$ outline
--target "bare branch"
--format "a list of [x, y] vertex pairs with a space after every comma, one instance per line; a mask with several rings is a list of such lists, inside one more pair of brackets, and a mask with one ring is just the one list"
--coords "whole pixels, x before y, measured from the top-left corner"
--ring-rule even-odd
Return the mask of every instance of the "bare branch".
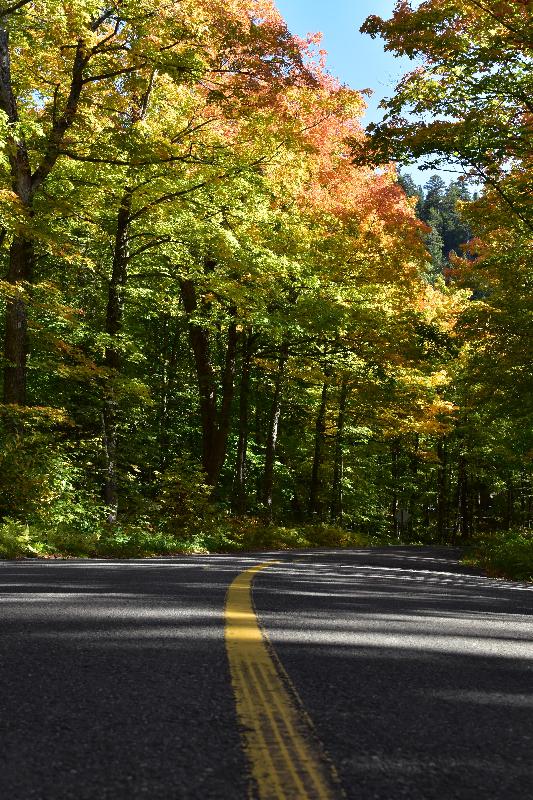
[[470, 162], [474, 170], [481, 180], [495, 191], [502, 199], [521, 222], [526, 225], [529, 229], [533, 231], [533, 225], [529, 220], [517, 207], [513, 201], [501, 187], [496, 180], [492, 178], [478, 165], [472, 162]]
[[83, 155], [75, 153], [69, 150], [61, 150], [60, 154], [68, 157], [75, 161], [116, 166], [134, 167], [138, 168], [144, 166], [154, 166], [176, 162], [181, 162], [203, 164], [208, 165], [213, 162], [210, 161], [198, 159], [184, 155], [169, 156], [164, 158], [136, 160], [135, 163], [128, 159], [124, 159], [108, 157], [109, 158], [87, 155]]
[[267, 157], [262, 157], [253, 162], [246, 165], [241, 168], [230, 170], [212, 177], [190, 187], [186, 189], [168, 193], [152, 201], [138, 210], [130, 216], [130, 222], [140, 217], [146, 212], [159, 205], [187, 195], [221, 180], [239, 175], [251, 168], [265, 161]]

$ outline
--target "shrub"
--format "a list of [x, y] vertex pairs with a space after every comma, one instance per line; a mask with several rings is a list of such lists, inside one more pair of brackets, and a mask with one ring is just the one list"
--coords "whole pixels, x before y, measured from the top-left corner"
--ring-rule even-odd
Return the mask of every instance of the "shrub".
[[477, 541], [465, 558], [466, 563], [478, 565], [485, 569], [489, 574], [499, 577], [506, 577], [518, 580], [533, 581], [533, 530], [512, 530], [485, 534]]
[[286, 527], [267, 524], [259, 518], [231, 518], [223, 521], [216, 530], [206, 533], [204, 538], [207, 548], [211, 551], [233, 552], [242, 551], [281, 550], [326, 547], [355, 547], [366, 546], [367, 542], [365, 537], [331, 525], [322, 524], [304, 526]]
[[163, 475], [161, 481], [162, 486], [158, 501], [159, 512], [162, 526], [167, 533], [182, 539], [193, 537], [211, 521], [216, 519], [217, 511], [211, 500], [211, 487], [207, 486], [205, 480], [205, 475], [196, 462], [185, 459], [181, 459], [173, 464]]
[[6, 558], [10, 559], [33, 555], [37, 555], [39, 551], [35, 547], [30, 534], [30, 530], [27, 524], [8, 518], [0, 525], [0, 558]]

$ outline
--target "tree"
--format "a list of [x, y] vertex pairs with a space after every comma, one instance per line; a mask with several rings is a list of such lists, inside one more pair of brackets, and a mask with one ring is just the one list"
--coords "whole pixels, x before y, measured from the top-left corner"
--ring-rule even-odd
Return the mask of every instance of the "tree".
[[[531, 380], [526, 314], [524, 255], [531, 251], [532, 224], [528, 198], [531, 184], [531, 57], [532, 45], [529, 3], [504, 4], [450, 0], [427, 0], [414, 9], [407, 1], [398, 4], [390, 21], [369, 16], [362, 29], [373, 36], [384, 36], [388, 49], [423, 61], [399, 83], [395, 96], [383, 104], [386, 112], [383, 122], [371, 127], [369, 142], [355, 150], [357, 161], [424, 158], [426, 166], [458, 165], [468, 178], [483, 186], [481, 195], [472, 202], [459, 181], [439, 201], [438, 214], [432, 210], [432, 248], [438, 251], [438, 232], [449, 262], [445, 269], [449, 283], [467, 288], [470, 299], [459, 316], [457, 329], [461, 345], [454, 368], [453, 399], [461, 409], [447, 442], [439, 444], [440, 474], [439, 527], [443, 526], [445, 471], [455, 470], [457, 526], [464, 536], [470, 534], [475, 521], [474, 498], [476, 491], [480, 508], [489, 508], [487, 482], [494, 486], [493, 496], [499, 498], [504, 486], [509, 505], [510, 484], [518, 482], [517, 473], [510, 479], [510, 450], [521, 454], [517, 459], [524, 465], [524, 441], [520, 432], [531, 427], [526, 385]], [[504, 444], [511, 429], [516, 433], [516, 443], [508, 452]], [[492, 468], [499, 477], [487, 477], [487, 453], [493, 453]], [[500, 431], [502, 446], [495, 449], [496, 431]], [[450, 463], [450, 457], [457, 459], [455, 468]]]
[[[151, 552], [259, 543], [249, 531], [274, 531], [270, 523], [309, 524], [317, 544], [340, 540], [330, 523], [377, 536], [398, 532], [398, 509], [410, 511], [401, 536], [452, 541], [492, 525], [513, 526], [530, 514], [528, 381], [529, 229], [520, 214], [512, 213], [501, 191], [519, 203], [527, 178], [526, 160], [512, 155], [474, 201], [461, 181], [447, 184], [435, 176], [421, 189], [389, 163], [373, 164], [378, 134], [367, 137], [360, 124], [363, 98], [325, 73], [318, 37], [296, 40], [270, 2], [134, 0], [109, 5], [33, 0], [4, 7], [3, 99], [19, 118], [0, 113], [0, 260], [7, 279], [0, 282], [5, 324], [5, 403], [0, 406], [0, 514], [45, 552]], [[454, 42], [447, 14], [467, 14], [466, 5], [434, 0], [398, 17], [421, 25], [416, 47], [440, 48], [427, 21], [439, 11], [449, 45]], [[77, 55], [84, 58], [80, 91], [63, 131], [55, 128], [68, 110]], [[32, 181], [45, 170], [24, 202], [20, 176]], [[476, 20], [465, 50], [481, 46]], [[419, 103], [433, 101], [426, 84]]]
[[[427, 167], [448, 167], [454, 162], [469, 175], [491, 188], [527, 227], [532, 228], [528, 213], [527, 190], [528, 179], [512, 184], [507, 183], [509, 168], [531, 165], [532, 155], [530, 129], [532, 82], [530, 64], [533, 42], [531, 35], [530, 11], [528, 2], [500, 3], [470, 2], [466, 0], [425, 0], [414, 10], [406, 0], [398, 3], [390, 20], [369, 16], [360, 30], [373, 36], [383, 36], [387, 49], [414, 59], [423, 59], [421, 64], [402, 79], [393, 98], [382, 103], [386, 112], [383, 122], [370, 126], [371, 140], [367, 149], [379, 163], [424, 158]], [[412, 115], [407, 120], [402, 114], [407, 111]]]

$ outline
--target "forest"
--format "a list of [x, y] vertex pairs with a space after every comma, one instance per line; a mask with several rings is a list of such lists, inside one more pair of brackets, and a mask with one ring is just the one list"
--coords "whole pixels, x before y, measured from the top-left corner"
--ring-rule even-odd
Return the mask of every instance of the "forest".
[[[401, 542], [469, 545], [468, 556], [498, 574], [528, 579], [533, 575], [532, 494], [531, 202], [533, 93], [531, 8], [527, 0], [426, 0], [416, 7], [402, 0], [389, 20], [370, 15], [361, 30], [384, 41], [387, 51], [413, 59], [413, 67], [383, 106], [383, 121], [363, 128], [364, 93], [344, 86], [329, 73], [319, 36], [294, 37], [270, 0], [1, 0], [0, 5], [0, 311], [2, 343], [0, 426], [0, 557], [125, 556], [299, 547], [348, 546]], [[416, 161], [428, 169], [426, 185], [417, 187], [405, 169]]]

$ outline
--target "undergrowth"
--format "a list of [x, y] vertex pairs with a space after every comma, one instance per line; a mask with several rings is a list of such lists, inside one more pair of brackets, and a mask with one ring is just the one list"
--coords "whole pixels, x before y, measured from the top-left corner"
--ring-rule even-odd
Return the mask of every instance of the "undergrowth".
[[467, 564], [481, 567], [489, 574], [496, 577], [504, 577], [517, 580], [533, 581], [533, 530], [529, 529], [501, 531], [479, 535], [467, 552], [463, 560]]
[[252, 551], [326, 547], [361, 547], [369, 544], [365, 537], [332, 525], [322, 524], [288, 527], [266, 524], [258, 519], [240, 519], [225, 518], [214, 520], [195, 530], [169, 531], [166, 523], [156, 527], [147, 519], [135, 523], [110, 525], [102, 523], [91, 530], [81, 530], [72, 525], [62, 524], [50, 527], [7, 519], [0, 526], [0, 558], [8, 559], [30, 557], [86, 557], [134, 558], [162, 555], [224, 553]]

